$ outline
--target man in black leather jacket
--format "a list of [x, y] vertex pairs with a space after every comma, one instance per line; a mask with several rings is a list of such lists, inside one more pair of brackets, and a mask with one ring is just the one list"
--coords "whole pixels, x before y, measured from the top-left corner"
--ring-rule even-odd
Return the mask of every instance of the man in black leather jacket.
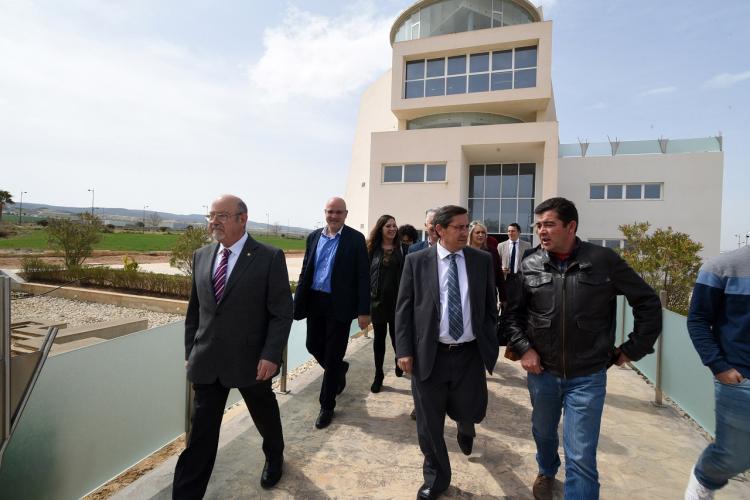
[[[521, 365], [528, 373], [528, 384], [532, 405], [532, 431], [536, 443], [539, 472], [533, 487], [534, 498], [551, 498], [555, 475], [560, 465], [557, 430], [561, 414], [564, 409], [563, 442], [566, 459], [565, 498], [584, 499], [599, 498], [596, 452], [606, 388], [606, 371], [609, 366], [639, 359], [653, 351], [653, 346], [661, 330], [661, 304], [654, 290], [612, 250], [582, 241], [576, 237], [578, 214], [574, 204], [563, 198], [550, 198], [535, 208], [535, 223], [541, 247], [526, 257], [521, 264], [522, 280], [518, 280], [519, 291], [509, 306], [505, 320], [510, 348], [521, 357]], [[616, 295], [624, 295], [634, 310], [634, 329], [625, 343], [615, 348]]]

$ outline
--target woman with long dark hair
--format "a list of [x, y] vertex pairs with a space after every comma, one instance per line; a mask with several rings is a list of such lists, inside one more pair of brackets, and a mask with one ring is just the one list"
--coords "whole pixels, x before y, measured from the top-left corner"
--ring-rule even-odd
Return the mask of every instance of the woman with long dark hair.
[[[400, 280], [405, 254], [397, 237], [398, 227], [393, 216], [385, 214], [380, 217], [371, 231], [367, 242], [367, 246], [370, 263], [370, 276], [371, 320], [374, 331], [374, 340], [373, 345], [375, 369], [375, 374], [371, 389], [374, 394], [381, 391], [384, 376], [383, 368], [386, 348], [385, 341], [388, 331], [395, 352], [395, 309]], [[404, 374], [396, 364], [396, 375], [400, 377]]]

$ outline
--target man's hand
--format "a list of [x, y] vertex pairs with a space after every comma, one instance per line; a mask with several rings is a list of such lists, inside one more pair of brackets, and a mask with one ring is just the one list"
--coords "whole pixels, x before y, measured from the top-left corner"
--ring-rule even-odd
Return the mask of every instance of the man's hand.
[[724, 384], [734, 385], [742, 382], [744, 378], [739, 371], [733, 368], [729, 369], [716, 375], [715, 378], [720, 382]]
[[412, 373], [413, 365], [413, 356], [403, 357], [398, 359], [397, 362], [398, 366], [406, 373]]
[[187, 370], [188, 365], [188, 361], [186, 360], [184, 364], [184, 365]]
[[365, 330], [368, 326], [370, 323], [370, 316], [368, 315], [359, 315], [358, 318], [358, 323], [359, 327], [361, 330]]
[[616, 366], [621, 366], [631, 361], [629, 357], [621, 350], [618, 348], [619, 353], [615, 361]]
[[261, 359], [258, 364], [257, 369], [257, 373], [256, 380], [262, 381], [269, 380], [276, 372], [278, 368], [278, 365], [272, 362], [267, 360]]
[[521, 361], [521, 365], [527, 372], [535, 374], [540, 374], [543, 370], [543, 369], [540, 363], [540, 357], [536, 351], [532, 348], [525, 352], [519, 361]]

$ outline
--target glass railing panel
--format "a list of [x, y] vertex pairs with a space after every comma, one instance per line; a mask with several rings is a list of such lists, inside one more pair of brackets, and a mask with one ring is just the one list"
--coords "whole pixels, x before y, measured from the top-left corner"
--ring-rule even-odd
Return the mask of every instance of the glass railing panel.
[[713, 378], [709, 369], [703, 365], [694, 347], [687, 330], [686, 317], [665, 309], [663, 319], [663, 357], [662, 376], [664, 392], [704, 428], [708, 432], [713, 435], [715, 428], [714, 401], [714, 391]]
[[720, 151], [719, 143], [715, 137], [706, 137], [704, 138], [678, 139], [668, 141], [667, 147], [667, 153], [684, 153], [707, 152], [716, 152]]
[[89, 492], [182, 434], [185, 426], [184, 324], [180, 322], [124, 336], [105, 342], [50, 357], [47, 361], [4, 457], [0, 471], [0, 498], [77, 498]]
[[[658, 140], [640, 140], [638, 141], [624, 141], [619, 144], [617, 151], [617, 155], [646, 154], [660, 154], [661, 151]], [[611, 155], [611, 148], [610, 153]]]

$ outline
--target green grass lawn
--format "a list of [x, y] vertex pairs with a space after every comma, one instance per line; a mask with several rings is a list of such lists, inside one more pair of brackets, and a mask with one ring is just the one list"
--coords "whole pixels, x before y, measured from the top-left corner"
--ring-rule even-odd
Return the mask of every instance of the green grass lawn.
[[[179, 237], [179, 233], [139, 233], [118, 232], [102, 234], [102, 240], [93, 247], [97, 250], [106, 250], [136, 252], [170, 251]], [[0, 249], [25, 249], [44, 250], [48, 249], [46, 229], [35, 229], [37, 230], [26, 231], [13, 237], [0, 239]], [[305, 239], [287, 239], [273, 236], [269, 237], [256, 235], [254, 237], [260, 241], [287, 250], [305, 250]]]

